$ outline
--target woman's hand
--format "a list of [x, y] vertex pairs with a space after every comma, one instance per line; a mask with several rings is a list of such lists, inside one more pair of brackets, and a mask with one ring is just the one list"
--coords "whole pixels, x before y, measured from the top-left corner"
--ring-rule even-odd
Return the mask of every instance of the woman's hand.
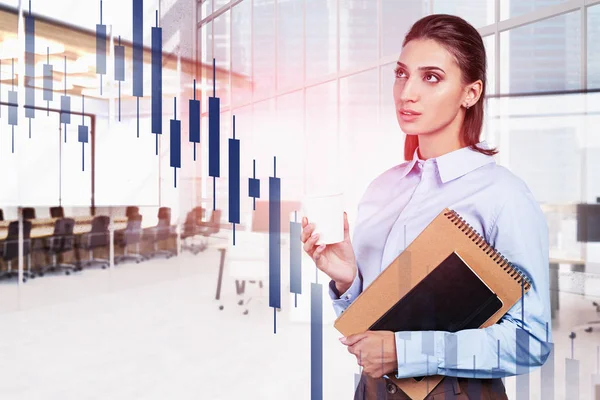
[[398, 367], [395, 336], [394, 332], [388, 331], [367, 331], [363, 333], [349, 336], [345, 338], [340, 338], [341, 342], [348, 346], [348, 351], [352, 354], [356, 356], [358, 364], [363, 367], [363, 373], [375, 379], [380, 378], [384, 375], [389, 374], [397, 370]]
[[344, 211], [344, 240], [338, 243], [318, 246], [316, 244], [319, 238], [319, 234], [313, 235], [314, 228], [314, 224], [308, 222], [306, 216], [302, 220], [302, 228], [301, 239], [304, 244], [304, 250], [313, 260], [318, 268], [336, 282], [336, 287], [340, 293], [344, 293], [351, 285], [355, 278], [357, 271], [357, 265], [355, 256], [350, 239], [349, 230], [349, 226], [346, 213]]

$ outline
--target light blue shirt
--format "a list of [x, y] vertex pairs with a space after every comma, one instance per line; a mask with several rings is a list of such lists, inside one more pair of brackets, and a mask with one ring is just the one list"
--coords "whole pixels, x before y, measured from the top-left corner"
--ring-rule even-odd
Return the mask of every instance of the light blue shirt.
[[[497, 324], [483, 329], [468, 329], [453, 333], [440, 331], [395, 333], [398, 362], [397, 378], [439, 375], [464, 377], [493, 378], [515, 375], [542, 365], [550, 353], [551, 331], [549, 284], [549, 251], [548, 226], [541, 209], [524, 182], [504, 167], [497, 165], [494, 158], [465, 147], [438, 157], [426, 160], [419, 159], [417, 150], [412, 160], [387, 170], [371, 182], [360, 201], [352, 241], [359, 272], [350, 288], [338, 298], [333, 281], [328, 285], [335, 312], [339, 316], [352, 302], [424, 229], [445, 207], [456, 211], [490, 244], [526, 275], [532, 287], [524, 296], [525, 310], [523, 319], [521, 301], [514, 305]], [[517, 369], [517, 349], [516, 332], [519, 327], [529, 334], [529, 356], [526, 362]], [[434, 351], [423, 351], [423, 338], [430, 344], [433, 339]], [[450, 363], [446, 354], [455, 352], [457, 358]], [[478, 147], [489, 148], [484, 141]]]

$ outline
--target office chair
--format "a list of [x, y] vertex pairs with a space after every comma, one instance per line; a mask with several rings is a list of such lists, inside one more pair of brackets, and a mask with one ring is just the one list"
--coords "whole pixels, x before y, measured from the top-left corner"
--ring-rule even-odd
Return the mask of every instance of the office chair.
[[[201, 251], [204, 251], [208, 246], [210, 238], [216, 236], [220, 232], [222, 215], [222, 210], [213, 210], [210, 217], [209, 221], [200, 223], [198, 229], [198, 235], [202, 236], [200, 247]], [[219, 238], [221, 239], [228, 240], [224, 236]]]
[[50, 207], [50, 212], [51, 218], [64, 218], [64, 210], [62, 206], [58, 206], [56, 207]]
[[52, 263], [39, 269], [39, 275], [43, 276], [48, 270], [53, 272], [59, 269], [65, 270], [65, 274], [68, 275], [73, 271], [79, 270], [77, 266], [73, 264], [57, 263], [57, 255], [65, 253], [74, 250], [74, 234], [73, 234], [75, 223], [74, 219], [70, 218], [61, 218], [55, 221], [54, 232], [52, 236], [47, 238], [47, 243], [45, 249], [47, 253], [52, 256]]
[[22, 211], [23, 220], [31, 220], [36, 219], [36, 215], [35, 208], [29, 207], [25, 207], [27, 208], [23, 208]]
[[199, 229], [199, 234], [204, 237], [203, 245], [207, 248], [209, 238], [219, 233], [221, 224], [222, 214], [222, 210], [217, 209], [212, 211], [210, 220], [207, 222], [202, 224]]
[[[7, 262], [7, 272], [0, 275], [0, 278], [10, 278], [18, 276], [18, 271], [12, 271], [12, 261], [18, 258], [19, 223], [18, 221], [11, 221], [8, 228], [8, 233], [2, 244], [2, 259]], [[31, 271], [31, 259], [30, 255], [31, 251], [30, 239], [32, 224], [30, 220], [23, 220], [23, 255], [27, 257], [27, 271], [24, 271], [23, 276], [23, 281], [26, 282], [28, 278], [32, 279], [36, 277]]]
[[139, 207], [135, 206], [128, 206], [126, 209], [126, 216], [128, 219], [134, 216], [140, 215], [139, 212]]
[[164, 250], [158, 249], [158, 243], [168, 240], [169, 238], [173, 236], [171, 229], [171, 209], [168, 207], [160, 207], [158, 213], [158, 224], [150, 230], [153, 232], [153, 241], [154, 251], [148, 256], [152, 258], [163, 256], [168, 259], [176, 255], [175, 251], [169, 250]]
[[204, 209], [201, 207], [196, 207], [188, 212], [183, 227], [183, 231], [181, 234], [181, 238], [183, 242], [182, 246], [182, 250], [188, 250], [195, 255], [205, 250], [206, 246], [203, 244], [187, 243], [191, 239], [193, 242], [193, 238], [200, 233], [200, 227], [202, 222], [202, 218], [204, 214]]
[[88, 251], [88, 260], [82, 260], [78, 261], [76, 270], [81, 271], [83, 267], [86, 267], [95, 264], [100, 264], [103, 269], [110, 266], [110, 261], [106, 259], [100, 259], [94, 258], [93, 251], [99, 248], [108, 248], [110, 235], [108, 230], [110, 219], [108, 216], [95, 216], [92, 221], [92, 228], [90, 232], [83, 234], [79, 246], [80, 247]]
[[194, 212], [196, 219], [196, 223], [199, 224], [202, 222], [205, 216], [205, 210], [204, 208], [200, 206], [197, 206], [192, 209], [193, 213]]
[[[132, 215], [128, 220], [126, 228], [123, 230], [116, 232], [115, 244], [124, 249], [124, 254], [115, 257], [115, 265], [130, 260], [132, 260], [138, 263], [147, 259], [139, 253], [139, 246], [142, 236], [142, 215]], [[135, 245], [135, 249], [136, 253], [129, 253], [127, 248], [131, 245]]]

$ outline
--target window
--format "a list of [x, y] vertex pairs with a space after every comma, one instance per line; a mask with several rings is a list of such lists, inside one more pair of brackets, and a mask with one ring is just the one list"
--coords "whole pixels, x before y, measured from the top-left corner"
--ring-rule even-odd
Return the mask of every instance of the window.
[[483, 40], [486, 52], [487, 64], [487, 78], [486, 95], [495, 94], [496, 92], [496, 80], [495, 47], [495, 36], [491, 35], [483, 38]]
[[599, 5], [588, 8], [587, 35], [587, 71], [588, 89], [596, 89], [600, 88], [600, 5]]
[[[213, 78], [212, 63], [213, 65], [213, 21], [201, 26], [201, 61], [204, 66], [202, 70], [202, 79], [204, 87], [211, 89], [205, 91], [205, 97], [212, 96]], [[202, 110], [208, 110], [208, 100], [204, 100], [202, 105]]]
[[378, 20], [377, 16], [378, 10], [377, 1], [347, 0], [340, 0], [340, 69], [345, 70], [365, 65], [371, 65], [378, 60]]
[[254, 97], [255, 100], [264, 98], [275, 94], [275, 66], [276, 62], [275, 57], [275, 5], [274, 0], [254, 0], [254, 7], [253, 43], [254, 57], [253, 61], [254, 71], [254, 82], [255, 86]]
[[568, 0], [522, 0], [516, 1], [512, 0], [510, 1], [500, 1], [500, 15], [502, 20], [527, 14], [541, 9], [545, 7], [552, 6], [557, 4], [566, 2]]
[[[253, 161], [258, 156], [252, 151], [253, 135], [253, 119], [252, 104], [241, 108], [234, 109], [233, 114], [236, 120], [236, 138], [240, 140], [240, 172], [241, 180], [240, 191], [241, 199], [240, 203], [242, 216], [245, 215], [252, 210], [252, 199], [248, 197], [248, 178], [253, 177]], [[260, 177], [258, 169], [256, 176]], [[242, 217], [242, 223], [244, 222]]]
[[307, 154], [306, 144], [304, 133], [304, 98], [303, 91], [296, 91], [277, 98], [277, 115], [276, 136], [272, 139], [276, 145], [274, 148], [277, 153], [278, 176], [286, 179], [286, 183], [282, 185], [282, 198], [287, 199], [302, 199], [304, 188], [304, 160]]
[[400, 54], [404, 37], [414, 22], [424, 16], [428, 13], [428, 1], [424, 0], [405, 0], [400, 2], [396, 0], [381, 0], [382, 13], [382, 55], [385, 56], [393, 55], [397, 56]]
[[585, 145], [586, 132], [581, 115], [586, 112], [585, 95], [561, 95], [555, 96], [544, 95], [538, 96], [510, 97], [490, 100], [491, 105], [488, 111], [490, 129], [494, 129], [500, 149], [499, 158], [503, 164], [520, 177], [524, 179], [538, 201], [542, 203], [574, 203], [580, 201], [581, 193], [581, 173], [582, 149]]
[[[433, 0], [433, 13], [438, 14], [448, 14], [460, 16], [476, 28], [479, 28], [494, 23], [495, 0], [479, 0], [475, 1], [471, 0], [454, 0], [450, 1], [446, 0]], [[507, 1], [501, 0], [501, 3]]]
[[[232, 8], [232, 30], [231, 41], [232, 73], [239, 74], [251, 78], [252, 70], [251, 14], [250, 1], [245, 0], [238, 4]], [[237, 89], [235, 86], [231, 88], [232, 92], [232, 102], [234, 105], [245, 104], [252, 100], [252, 91], [247, 89]]]
[[337, 66], [337, 51], [336, 53], [337, 39], [336, 25], [337, 15], [336, 2], [332, 1], [314, 0], [306, 0], [306, 74], [308, 82], [336, 72]]
[[214, 20], [214, 55], [217, 68], [227, 71], [226, 78], [217, 79], [217, 85], [216, 89], [217, 95], [221, 100], [221, 107], [227, 107], [230, 103], [230, 87], [229, 83], [230, 63], [230, 14], [228, 10]]
[[580, 55], [581, 51], [580, 30], [580, 13], [578, 11], [534, 23], [505, 32], [501, 32], [501, 55], [502, 59], [501, 78], [501, 93], [522, 93], [580, 89]]
[[303, 76], [304, 60], [303, 47], [304, 43], [303, 36], [303, 1], [297, 0], [278, 2], [278, 42], [277, 46], [278, 82], [278, 91], [280, 92], [299, 87], [303, 84]]
[[211, 15], [213, 11], [213, 0], [203, 0], [201, 5], [201, 9], [202, 19], [203, 19]]
[[339, 142], [337, 116], [337, 81], [333, 81], [306, 89], [306, 127], [307, 153], [311, 156], [305, 158], [306, 166], [306, 187], [307, 193], [322, 193], [337, 192], [341, 191], [340, 178], [340, 165]]
[[230, 0], [213, 0], [214, 2], [214, 11], [218, 11], [221, 7], [228, 5], [230, 2]]
[[[358, 201], [364, 189], [355, 183], [374, 178], [379, 168], [378, 160], [389, 161], [388, 154], [384, 154], [386, 150], [392, 148], [394, 144], [386, 142], [389, 131], [382, 130], [378, 123], [378, 114], [385, 111], [379, 107], [378, 69], [374, 69], [340, 79], [340, 135], [339, 146], [341, 154], [340, 161], [343, 173], [340, 178], [344, 187], [348, 188], [352, 193], [346, 193], [352, 200]], [[391, 95], [392, 86], [388, 86], [385, 91]], [[392, 118], [394, 117], [393, 110], [388, 110]], [[356, 162], [368, 158], [369, 162]], [[375, 153], [378, 157], [371, 157]], [[390, 75], [394, 74], [390, 69]]]

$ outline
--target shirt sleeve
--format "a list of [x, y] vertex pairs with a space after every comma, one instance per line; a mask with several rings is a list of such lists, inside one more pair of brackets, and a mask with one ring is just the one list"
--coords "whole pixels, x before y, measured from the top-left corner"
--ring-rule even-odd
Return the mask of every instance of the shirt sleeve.
[[397, 378], [439, 375], [462, 377], [493, 378], [510, 376], [528, 373], [545, 362], [551, 350], [551, 318], [550, 314], [548, 226], [541, 209], [529, 191], [510, 194], [498, 213], [488, 235], [489, 242], [529, 279], [532, 287], [519, 302], [509, 309], [499, 322], [487, 328], [462, 330], [454, 333], [439, 331], [417, 332], [395, 332], [398, 361]]
[[362, 277], [359, 268], [354, 280], [349, 289], [340, 296], [335, 285], [335, 281], [330, 279], [329, 286], [329, 294], [332, 300], [333, 307], [336, 314], [339, 317], [344, 310], [359, 296], [362, 291]]

